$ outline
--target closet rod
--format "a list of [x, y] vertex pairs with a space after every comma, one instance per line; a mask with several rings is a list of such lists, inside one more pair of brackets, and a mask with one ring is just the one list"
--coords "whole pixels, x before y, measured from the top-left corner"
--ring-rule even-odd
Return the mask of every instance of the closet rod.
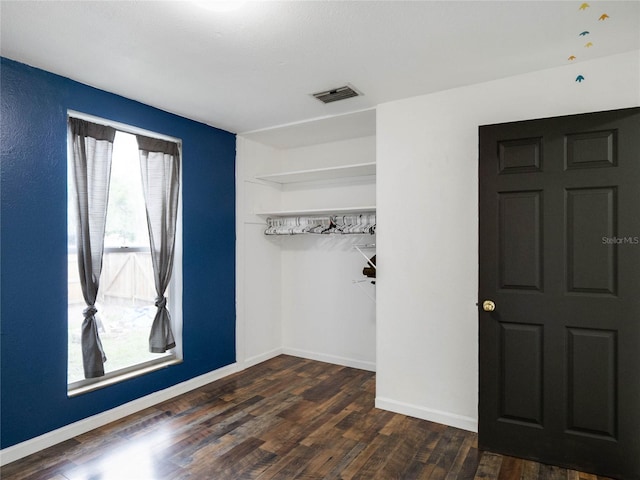
[[313, 216], [301, 216], [271, 217], [267, 218], [267, 227], [264, 233], [267, 235], [290, 235], [310, 233], [313, 234], [375, 234], [376, 224], [376, 219], [375, 212], [371, 214], [335, 215]]

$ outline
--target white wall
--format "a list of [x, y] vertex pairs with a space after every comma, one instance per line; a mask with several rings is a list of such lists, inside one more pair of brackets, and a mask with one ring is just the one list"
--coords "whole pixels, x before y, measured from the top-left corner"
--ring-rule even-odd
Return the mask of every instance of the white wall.
[[254, 214], [280, 202], [279, 193], [272, 188], [254, 180], [256, 175], [277, 171], [280, 166], [277, 150], [237, 136], [236, 169], [236, 349], [237, 361], [241, 369], [280, 354], [282, 346], [281, 285], [282, 281], [280, 247], [276, 244], [264, 241], [264, 219]]
[[[326, 183], [320, 182], [284, 185], [282, 189], [281, 206], [283, 210], [289, 210], [305, 208], [324, 208], [339, 207], [347, 205], [375, 205], [375, 184], [370, 180], [360, 180], [349, 178]], [[369, 136], [320, 144], [304, 147], [279, 150], [280, 156], [281, 168], [286, 171], [291, 171], [331, 167], [375, 162], [376, 154], [376, 145], [375, 136]]]
[[[478, 272], [478, 169], [478, 125], [621, 108], [640, 105], [640, 51], [629, 53], [380, 105], [377, 110], [378, 289], [377, 320], [377, 406], [406, 414], [471, 430], [477, 430], [478, 376], [477, 280]], [[579, 72], [586, 78], [581, 84], [574, 81]]]
[[[324, 237], [314, 236], [298, 236], [283, 239], [282, 256], [283, 286], [282, 308], [283, 316], [283, 338], [284, 352], [297, 356], [374, 371], [376, 358], [376, 342], [375, 303], [365, 295], [375, 296], [375, 287], [369, 283], [361, 284], [366, 293], [351, 281], [355, 279], [363, 279], [362, 270], [366, 264], [366, 259], [350, 246], [363, 241], [363, 237], [341, 236]], [[366, 242], [375, 241], [375, 236], [364, 238]]]
[[[371, 162], [375, 161], [375, 137], [365, 137], [292, 149], [275, 149], [239, 136], [237, 143], [237, 352], [238, 364], [244, 367], [257, 363], [283, 352], [295, 355], [371, 370], [375, 370], [375, 303], [352, 283], [352, 279], [361, 279], [366, 260], [353, 248], [353, 244], [375, 242], [375, 236], [264, 236], [265, 219], [255, 212], [368, 205], [375, 205], [375, 182], [370, 179], [337, 180], [330, 182], [312, 182], [279, 186], [255, 179], [255, 175]], [[375, 286], [363, 285], [369, 295], [375, 295]]]
[[[366, 293], [351, 281], [364, 278], [361, 271], [366, 265], [366, 259], [353, 248], [354, 244], [375, 243], [375, 235], [342, 236], [303, 236], [282, 238], [282, 303], [284, 352], [295, 355], [375, 371], [376, 341], [375, 304], [367, 295], [375, 296], [375, 287], [369, 283], [362, 285]], [[283, 186], [282, 205], [284, 209], [376, 205], [375, 182], [370, 179], [358, 180], [348, 179], [327, 183], [317, 183]], [[375, 162], [376, 137], [362, 137], [283, 151], [281, 158], [283, 169], [292, 170]], [[366, 250], [369, 255], [375, 254], [375, 250]]]

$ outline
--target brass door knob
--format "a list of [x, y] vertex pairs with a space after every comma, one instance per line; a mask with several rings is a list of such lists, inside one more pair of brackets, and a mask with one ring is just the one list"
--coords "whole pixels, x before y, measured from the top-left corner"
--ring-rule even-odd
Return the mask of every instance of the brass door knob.
[[494, 311], [496, 307], [494, 302], [490, 300], [485, 300], [482, 305], [483, 310], [487, 312], [489, 312]]

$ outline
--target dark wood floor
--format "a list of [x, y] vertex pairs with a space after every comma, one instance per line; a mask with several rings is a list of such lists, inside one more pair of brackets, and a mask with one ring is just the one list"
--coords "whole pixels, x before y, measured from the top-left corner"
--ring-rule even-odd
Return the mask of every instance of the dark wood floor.
[[282, 480], [299, 479], [501, 479], [540, 479], [597, 480], [601, 477], [485, 452], [478, 452], [476, 434], [374, 408], [375, 373], [281, 355], [266, 362], [5, 466], [0, 472], [2, 480], [25, 479], [52, 480], [239, 479]]

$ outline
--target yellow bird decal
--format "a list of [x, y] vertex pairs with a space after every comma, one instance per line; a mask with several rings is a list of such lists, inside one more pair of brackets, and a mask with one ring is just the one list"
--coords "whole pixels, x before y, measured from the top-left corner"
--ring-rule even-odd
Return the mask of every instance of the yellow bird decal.
[[568, 57], [569, 62], [570, 61], [574, 61], [576, 58], [576, 56], [572, 55]]
[[581, 10], [585, 10], [591, 6], [587, 3], [582, 3], [579, 8]]
[[593, 46], [592, 42], [589, 42], [585, 44], [585, 48], [591, 48]]
[[599, 17], [599, 21], [603, 21], [609, 18], [611, 18], [607, 15], [609, 14], [604, 13]]

